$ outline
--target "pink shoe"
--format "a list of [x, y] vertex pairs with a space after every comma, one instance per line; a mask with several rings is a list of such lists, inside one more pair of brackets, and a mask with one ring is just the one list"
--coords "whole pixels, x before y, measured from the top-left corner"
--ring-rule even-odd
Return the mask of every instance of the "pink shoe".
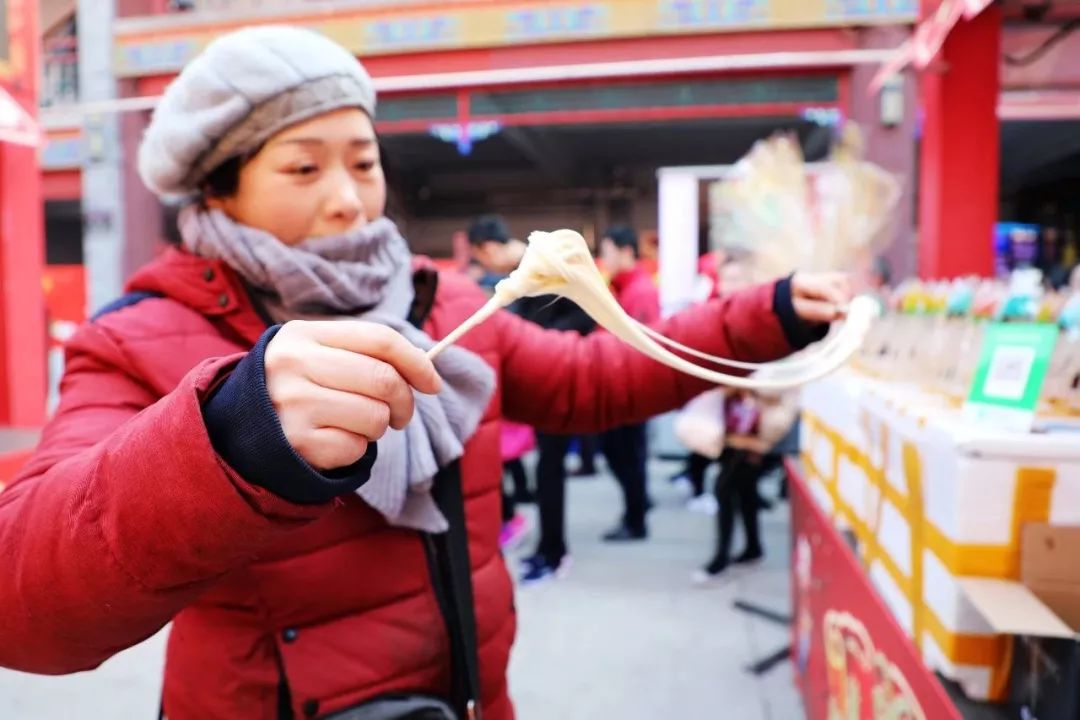
[[521, 543], [529, 531], [529, 524], [525, 516], [516, 513], [510, 520], [503, 524], [499, 538], [499, 542], [501, 550], [513, 550]]

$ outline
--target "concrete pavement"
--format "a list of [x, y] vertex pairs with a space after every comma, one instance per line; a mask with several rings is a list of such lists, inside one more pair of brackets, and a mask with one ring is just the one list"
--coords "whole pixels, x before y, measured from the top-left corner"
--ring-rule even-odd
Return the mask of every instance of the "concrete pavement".
[[[684, 492], [665, 482], [672, 466], [654, 463], [651, 488], [657, 506], [650, 515], [651, 538], [644, 543], [612, 546], [600, 542], [598, 537], [614, 523], [621, 501], [615, 482], [608, 477], [571, 481], [568, 512], [568, 532], [574, 564], [569, 578], [518, 589], [519, 634], [511, 664], [511, 684], [521, 720], [655, 720], [662, 717], [683, 720], [799, 720], [803, 715], [786, 662], [759, 679], [745, 672], [744, 667], [788, 644], [788, 629], [732, 609], [734, 600], [743, 600], [785, 613], [789, 612], [787, 505], [782, 505], [762, 516], [767, 558], [761, 566], [737, 570], [715, 586], [704, 590], [690, 585], [691, 572], [710, 558], [715, 518], [689, 513], [683, 506]], [[775, 495], [775, 482], [769, 482], [764, 491]]]

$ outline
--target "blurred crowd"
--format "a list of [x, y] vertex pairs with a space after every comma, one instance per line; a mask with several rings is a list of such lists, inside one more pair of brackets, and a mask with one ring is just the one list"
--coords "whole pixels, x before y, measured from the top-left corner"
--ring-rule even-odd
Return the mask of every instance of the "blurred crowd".
[[[710, 557], [691, 578], [697, 584], [708, 585], [731, 566], [756, 563], [765, 556], [759, 528], [759, 512], [786, 498], [783, 460], [798, 453], [797, 406], [790, 393], [773, 394], [715, 389], [691, 403], [681, 414], [676, 434], [688, 448], [680, 469], [665, 480], [685, 489], [687, 510], [716, 517], [716, 534]], [[622, 493], [622, 508], [612, 527], [602, 534], [602, 540], [611, 543], [645, 542], [649, 539], [648, 516], [653, 504], [649, 494], [650, 447], [647, 424], [633, 424], [610, 430], [597, 437], [553, 435], [504, 420], [501, 446], [504, 471], [502, 547], [506, 550], [515, 549], [535, 533], [536, 543], [523, 559], [519, 574], [522, 585], [564, 578], [572, 565], [565, 529], [567, 477], [591, 477], [597, 474], [597, 455], [602, 456]], [[596, 247], [596, 262], [616, 299], [630, 317], [646, 324], [660, 318], [659, 290], [653, 271], [643, 260], [639, 234], [629, 225], [617, 224], [604, 230]], [[469, 260], [463, 270], [490, 292], [519, 265], [527, 244], [512, 234], [504, 218], [488, 214], [473, 221], [468, 230]], [[703, 302], [746, 287], [753, 281], [746, 255], [715, 250], [699, 257], [694, 293], [695, 302]], [[508, 310], [547, 329], [571, 330], [584, 335], [599, 331], [591, 318], [570, 301], [550, 295], [518, 300]], [[883, 258], [875, 261], [859, 284], [867, 290], [884, 293], [891, 280], [889, 264]], [[520, 505], [536, 503], [539, 528], [534, 532]], [[764, 484], [775, 477], [778, 489], [773, 493], [762, 492]], [[535, 451], [533, 478], [523, 461]], [[741, 528], [741, 542], [735, 549], [736, 518]]]

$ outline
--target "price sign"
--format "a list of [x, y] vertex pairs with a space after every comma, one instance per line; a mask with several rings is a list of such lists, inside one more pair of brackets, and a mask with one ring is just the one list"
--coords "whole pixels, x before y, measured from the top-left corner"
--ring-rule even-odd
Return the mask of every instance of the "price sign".
[[1026, 432], [1031, 429], [1042, 388], [1059, 334], [1056, 325], [1025, 323], [995, 323], [987, 327], [978, 364], [964, 413], [979, 422], [995, 425], [1004, 429]]

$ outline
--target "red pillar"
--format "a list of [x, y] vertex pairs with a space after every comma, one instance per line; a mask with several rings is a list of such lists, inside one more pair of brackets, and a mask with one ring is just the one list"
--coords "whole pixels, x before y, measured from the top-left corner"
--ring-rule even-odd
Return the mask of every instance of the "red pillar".
[[993, 270], [993, 228], [998, 212], [999, 164], [999, 124], [998, 119], [1001, 7], [994, 4], [970, 22], [962, 20], [950, 31], [941, 53], [923, 74], [921, 94], [924, 114], [921, 151], [919, 219], [919, 273], [922, 278], [949, 278], [972, 274], [990, 276]]
[[[46, 317], [42, 280], [44, 264], [44, 223], [40, 173], [35, 149], [0, 142], [0, 426], [33, 427], [44, 423], [47, 384]], [[8, 2], [12, 77], [3, 83], [14, 98], [36, 118], [37, 111], [38, 44], [37, 3], [31, 0]]]

